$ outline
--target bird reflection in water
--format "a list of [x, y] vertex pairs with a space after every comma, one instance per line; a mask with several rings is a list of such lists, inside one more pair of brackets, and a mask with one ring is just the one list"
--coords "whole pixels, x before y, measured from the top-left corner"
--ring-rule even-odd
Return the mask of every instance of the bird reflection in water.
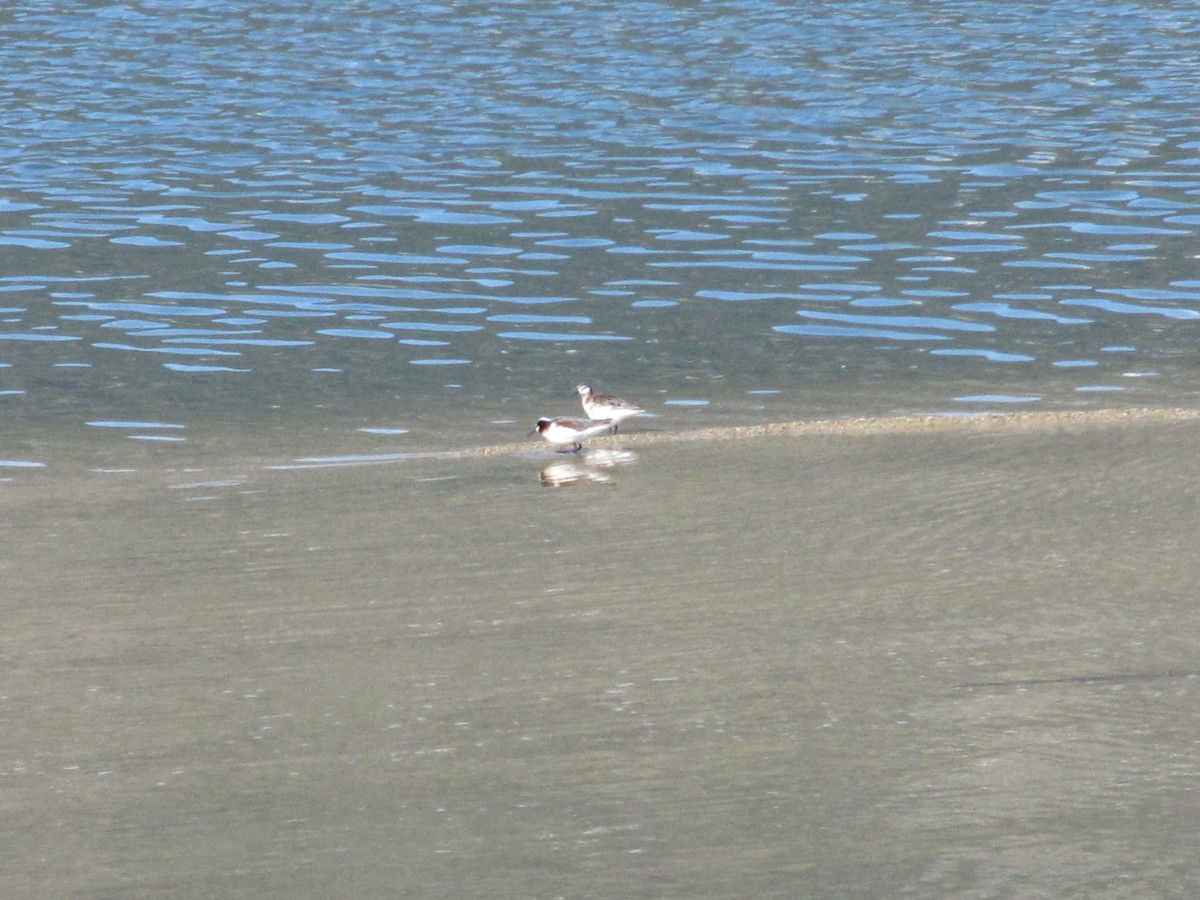
[[539, 475], [543, 487], [571, 487], [587, 482], [602, 483], [613, 483], [612, 470], [618, 466], [633, 463], [638, 458], [632, 451], [617, 449], [604, 449], [598, 448], [581, 451], [572, 459], [552, 462], [541, 469]]

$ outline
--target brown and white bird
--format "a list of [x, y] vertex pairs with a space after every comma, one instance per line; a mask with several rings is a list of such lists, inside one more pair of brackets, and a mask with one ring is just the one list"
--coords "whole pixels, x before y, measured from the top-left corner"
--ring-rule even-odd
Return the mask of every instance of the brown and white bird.
[[612, 395], [596, 394], [590, 385], [582, 384], [576, 386], [582, 400], [582, 404], [586, 414], [593, 422], [606, 422], [615, 432], [619, 423], [623, 420], [646, 412], [643, 408]]

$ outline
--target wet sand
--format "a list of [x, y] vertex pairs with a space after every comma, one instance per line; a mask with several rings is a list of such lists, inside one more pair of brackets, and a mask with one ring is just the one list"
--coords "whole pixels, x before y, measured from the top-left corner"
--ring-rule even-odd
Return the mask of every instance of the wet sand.
[[[128, 473], [22, 471], [4, 486], [0, 776], [5, 786], [6, 883], [24, 896], [792, 896], [1191, 896], [1200, 886], [1190, 837], [1196, 830], [1200, 554], [1195, 551], [1200, 421], [1188, 410], [789, 423], [682, 433], [630, 433], [596, 443], [631, 455], [572, 461], [529, 442], [370, 465], [298, 449], [264, 458], [232, 439], [217, 453]], [[582, 477], [548, 479], [545, 469], [566, 463]]]
[[[1172, 407], [1155, 407], [1064, 411], [1036, 411], [855, 417], [785, 421], [688, 429], [638, 430], [640, 426], [653, 429], [646, 419], [625, 423], [625, 430], [618, 434], [589, 438], [588, 446], [631, 448], [696, 441], [746, 440], [767, 437], [902, 435], [951, 432], [1063, 431], [1160, 423], [1186, 422], [1200, 419], [1200, 410]], [[549, 447], [536, 437], [525, 441], [471, 446], [460, 449], [434, 449], [375, 454], [347, 455], [345, 459], [331, 461], [347, 464], [390, 463], [423, 459], [466, 459], [526, 453], [532, 447]], [[321, 458], [302, 457], [287, 463], [275, 462], [269, 468], [300, 468], [305, 463], [320, 464]]]

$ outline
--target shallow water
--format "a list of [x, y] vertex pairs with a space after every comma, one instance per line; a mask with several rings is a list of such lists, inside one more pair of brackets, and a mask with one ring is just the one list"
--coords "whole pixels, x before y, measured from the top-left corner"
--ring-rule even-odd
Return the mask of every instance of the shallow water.
[[426, 446], [493, 442], [494, 429], [518, 434], [540, 415], [577, 412], [573, 384], [592, 379], [671, 418], [743, 422], [878, 412], [1185, 404], [1196, 400], [1196, 173], [1191, 95], [1197, 86], [1188, 29], [1162, 5], [1103, 3], [1085, 18], [1070, 4], [919, 3], [709, 4], [410, 4], [365, 0], [318, 11], [301, 2], [170, 4], [142, 2], [81, 8], [17, 2], [5, 6], [0, 61], [0, 296], [0, 401], [6, 440], [49, 440], [30, 461], [54, 465], [57, 436], [105, 441], [93, 422], [155, 423], [129, 437], [181, 446], [203, 427], [324, 427], [350, 445], [380, 431]]
[[568, 487], [547, 488], [546, 467], [587, 463], [549, 453], [287, 470], [228, 453], [137, 473], [34, 474], [4, 487], [3, 650], [10, 672], [0, 697], [0, 774], [5, 784], [6, 883], [25, 893], [83, 896], [701, 896], [1190, 896], [1195, 890], [1197, 675], [1195, 422], [965, 433], [830, 435], [650, 444]]

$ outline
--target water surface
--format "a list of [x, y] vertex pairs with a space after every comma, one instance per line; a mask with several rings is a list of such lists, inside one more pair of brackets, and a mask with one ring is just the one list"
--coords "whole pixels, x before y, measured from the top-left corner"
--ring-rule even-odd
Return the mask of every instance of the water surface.
[[[1151, 2], [1000, 4], [987, 2], [495, 3], [303, 2], [56, 4], [15, 0], [0, 12], [0, 490], [6, 682], [0, 687], [6, 883], [27, 896], [933, 896], [1194, 895], [1195, 472], [1195, 423], [1086, 418], [957, 433], [875, 425], [724, 442], [675, 440], [717, 426], [888, 415], [1196, 407], [1198, 319], [1194, 15]], [[646, 406], [627, 440], [582, 461], [515, 444], [541, 415], [576, 414], [581, 380]]]
[[4, 652], [11, 671], [0, 702], [9, 884], [56, 895], [397, 896], [1035, 896], [1193, 893], [1196, 758], [1196, 555], [1188, 540], [1196, 510], [1195, 423], [790, 437], [650, 444], [600, 478], [548, 490], [543, 471], [565, 461], [549, 453], [285, 470], [224, 453], [181, 470], [58, 477], [45, 471], [5, 487]]
[[143, 3], [62, 9], [21, 2], [5, 7], [0, 91], [7, 137], [0, 140], [0, 402], [18, 434], [84, 429], [90, 419], [245, 427], [302, 420], [355, 441], [360, 428], [408, 429], [410, 443], [445, 444], [448, 407], [482, 444], [491, 425], [574, 411], [570, 388], [585, 378], [668, 412], [667, 401], [707, 400], [706, 416], [729, 422], [875, 412], [1194, 403], [1197, 323], [1195, 147], [1186, 20], [1159, 5], [1105, 3], [1083, 18], [1071, 4], [916, 3], [712, 4], [410, 4], [363, 0], [323, 11], [288, 0], [253, 5]]

